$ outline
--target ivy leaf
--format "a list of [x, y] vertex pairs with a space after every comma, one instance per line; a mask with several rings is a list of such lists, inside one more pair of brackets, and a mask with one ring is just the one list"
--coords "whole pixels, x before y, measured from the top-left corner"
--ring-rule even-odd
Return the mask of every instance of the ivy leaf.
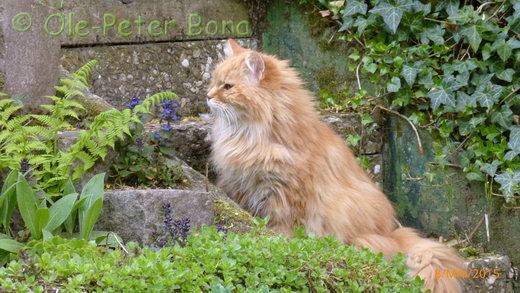
[[502, 71], [496, 75], [499, 79], [509, 82], [511, 82], [514, 74], [515, 72], [513, 69], [509, 68]]
[[463, 77], [461, 80], [452, 76], [448, 76], [442, 81], [443, 87], [444, 89], [449, 92], [453, 92], [459, 89], [467, 84], [467, 80], [466, 82]]
[[517, 154], [520, 154], [520, 126], [514, 126], [510, 128], [510, 134], [508, 143], [508, 147], [514, 152]]
[[509, 153], [508, 151], [504, 157], [504, 160], [508, 161], [512, 161], [512, 160], [519, 155], [512, 151], [509, 151]]
[[491, 122], [496, 123], [505, 128], [508, 129], [512, 123], [512, 115], [513, 113], [508, 106], [502, 106], [500, 110], [501, 111], [494, 111], [491, 117]]
[[434, 111], [441, 105], [446, 105], [455, 107], [455, 98], [453, 94], [448, 92], [442, 87], [440, 88], [434, 89], [428, 93], [428, 96], [431, 100], [431, 104], [433, 112]]
[[500, 161], [496, 160], [492, 160], [494, 161], [491, 164], [489, 163], [484, 164], [480, 169], [482, 171], [486, 173], [491, 176], [495, 176], [497, 169], [500, 164]]
[[413, 1], [412, 5], [415, 12], [423, 12], [425, 16], [431, 12], [431, 3], [429, 3], [423, 4], [422, 2], [418, 1]]
[[520, 170], [517, 170], [515, 173], [511, 172], [503, 173], [495, 177], [495, 181], [497, 181], [501, 185], [500, 189], [504, 192], [505, 195], [513, 195], [514, 193], [514, 187], [519, 184], [520, 184]]
[[[408, 28], [413, 33], [419, 33], [423, 31], [423, 18], [422, 13], [410, 14], [412, 13], [405, 13], [401, 21], [401, 22], [403, 26]], [[421, 2], [417, 1], [414, 2], [417, 3], [422, 4]]]
[[489, 43], [486, 43], [483, 47], [481, 53], [482, 51], [482, 56], [484, 61], [486, 61], [491, 55], [491, 45], [490, 47]]
[[476, 25], [469, 25], [471, 26], [464, 27], [460, 32], [462, 35], [466, 37], [470, 45], [475, 52], [477, 52], [482, 39]]
[[480, 103], [480, 105], [489, 109], [497, 102], [502, 92], [502, 87], [498, 85], [492, 84], [491, 83], [484, 89], [480, 88], [471, 96], [475, 99]]
[[404, 65], [402, 71], [401, 70], [401, 75], [405, 80], [408, 84], [410, 86], [412, 86], [414, 83], [417, 76], [418, 71], [416, 68], [406, 65]]
[[424, 86], [424, 87], [429, 89], [433, 87], [434, 85], [432, 77], [432, 73], [429, 71], [428, 72], [420, 77], [419, 82], [420, 84]]
[[475, 107], [477, 106], [477, 102], [475, 98], [471, 96], [466, 94], [465, 92], [459, 91], [457, 95], [457, 105], [456, 110], [460, 112], [465, 112], [467, 109], [467, 107]]
[[353, 15], [359, 13], [365, 15], [367, 11], [367, 5], [366, 3], [354, 0], [352, 1], [347, 1], [347, 3], [345, 8], [342, 12], [344, 16], [348, 16]]
[[[506, 42], [507, 44], [512, 49], [516, 49], [520, 48], [520, 41], [515, 38], [516, 37], [512, 37]], [[517, 3], [520, 4], [520, 2]]]
[[444, 8], [448, 15], [453, 15], [458, 11], [459, 7], [459, 1], [457, 0], [441, 0], [437, 3], [436, 7], [436, 11], [440, 11]]
[[512, 48], [506, 43], [504, 39], [499, 39], [495, 41], [491, 47], [491, 50], [497, 52], [499, 56], [504, 62], [508, 60], [512, 53]]
[[436, 25], [427, 29], [423, 32], [418, 34], [420, 35], [422, 45], [423, 44], [428, 44], [430, 39], [432, 41], [437, 45], [441, 45], [444, 44], [444, 40], [443, 36], [445, 32], [445, 30], [440, 26]]
[[345, 30], [349, 29], [352, 25], [354, 21], [354, 19], [350, 16], [344, 16], [342, 20], [343, 20], [343, 24], [342, 25], [338, 31], [339, 32], [345, 31]]
[[390, 92], [397, 92], [401, 87], [401, 83], [400, 78], [396, 77], [392, 77], [391, 81], [387, 83], [387, 90]]
[[376, 19], [375, 15], [371, 14], [366, 18], [362, 16], [357, 17], [355, 22], [354, 25], [357, 29], [357, 33], [358, 35], [363, 34], [365, 30], [368, 26], [376, 21]]
[[382, 16], [384, 21], [389, 27], [391, 31], [395, 34], [404, 12], [411, 8], [412, 4], [405, 0], [397, 0], [394, 5], [390, 3], [385, 0], [378, 3], [379, 4], [369, 11]]

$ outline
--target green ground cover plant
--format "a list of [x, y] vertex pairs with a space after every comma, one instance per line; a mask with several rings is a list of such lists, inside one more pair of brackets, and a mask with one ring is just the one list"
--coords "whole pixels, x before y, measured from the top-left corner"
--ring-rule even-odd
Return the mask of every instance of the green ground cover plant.
[[34, 241], [19, 253], [19, 257], [0, 269], [1, 291], [6, 292], [41, 292], [57, 290], [71, 292], [144, 292], [244, 292], [421, 292], [422, 284], [421, 279], [411, 280], [407, 277], [402, 255], [398, 257], [391, 263], [380, 254], [375, 254], [366, 249], [359, 250], [339, 243], [331, 237], [317, 238], [303, 234], [303, 229], [299, 229], [296, 238], [289, 240], [282, 236], [261, 236], [252, 232], [248, 234], [237, 234], [220, 232], [214, 227], [203, 227], [201, 231], [192, 231], [184, 246], [176, 245], [155, 249], [148, 247], [142, 248], [130, 242], [125, 249], [109, 249], [96, 246], [84, 240], [66, 240], [56, 237], [48, 241]]
[[[337, 27], [336, 40], [356, 47], [348, 57], [352, 61], [349, 68], [357, 78], [357, 89], [341, 93], [341, 98], [333, 98], [328, 92], [322, 105], [358, 111], [363, 120], [375, 108], [403, 115], [414, 127], [426, 129], [439, 138], [436, 147], [436, 159], [429, 172], [423, 175], [431, 180], [435, 175], [434, 168], [458, 167], [464, 170], [468, 179], [486, 182], [486, 195], [503, 197], [506, 207], [516, 208], [519, 204], [520, 180], [520, 83], [518, 72], [520, 64], [520, 2], [516, 0], [506, 0], [489, 2], [445, 0], [434, 1], [394, 0], [352, 0], [346, 1], [300, 0], [301, 4], [321, 14], [329, 25]], [[360, 81], [363, 74], [375, 85], [380, 88], [379, 92], [368, 94]]]

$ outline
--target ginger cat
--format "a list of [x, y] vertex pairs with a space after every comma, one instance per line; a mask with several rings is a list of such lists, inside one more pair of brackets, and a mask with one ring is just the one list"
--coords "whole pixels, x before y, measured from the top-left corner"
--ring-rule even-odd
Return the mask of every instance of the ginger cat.
[[406, 264], [411, 268], [410, 276], [414, 278], [418, 275], [425, 280], [424, 289], [430, 289], [434, 292], [461, 292], [461, 286], [456, 278], [434, 278], [435, 270], [464, 270], [462, 258], [444, 244], [419, 237], [413, 229], [396, 227], [394, 219], [395, 213], [391, 203], [372, 181], [360, 166], [342, 138], [319, 119], [311, 93], [305, 89], [302, 81], [288, 63], [277, 58], [240, 47], [234, 40], [230, 39], [225, 46], [226, 59], [216, 66], [208, 94], [208, 104], [216, 119], [212, 131], [212, 161], [219, 175], [218, 184], [240, 205], [254, 216], [270, 218], [270, 228], [291, 237], [294, 226], [304, 226], [307, 232], [312, 232], [319, 236], [334, 234], [339, 241], [370, 248], [389, 257], [400, 251], [408, 256]]

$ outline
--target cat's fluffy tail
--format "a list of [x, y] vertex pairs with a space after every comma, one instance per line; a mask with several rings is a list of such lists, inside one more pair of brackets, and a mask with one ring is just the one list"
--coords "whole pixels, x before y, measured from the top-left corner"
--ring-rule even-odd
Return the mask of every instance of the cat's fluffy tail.
[[461, 282], [456, 276], [462, 273], [465, 269], [462, 258], [457, 253], [447, 246], [442, 243], [420, 237], [412, 228], [398, 228], [388, 236], [374, 235], [366, 235], [355, 240], [355, 243], [362, 246], [372, 248], [377, 251], [381, 251], [388, 256], [400, 252], [408, 256], [406, 264], [411, 270], [409, 273], [410, 277], [414, 278], [418, 276], [425, 281], [424, 290], [430, 289], [432, 293], [455, 293], [462, 292]]

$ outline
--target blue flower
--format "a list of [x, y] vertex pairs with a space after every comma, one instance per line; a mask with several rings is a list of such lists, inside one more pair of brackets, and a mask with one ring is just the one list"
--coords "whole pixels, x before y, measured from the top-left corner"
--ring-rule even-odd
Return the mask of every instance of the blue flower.
[[175, 113], [175, 108], [179, 105], [170, 100], [167, 100], [159, 104], [162, 108], [162, 113], [160, 114], [160, 118], [170, 122], [177, 119], [177, 115]]
[[153, 137], [159, 140], [161, 139], [161, 136], [158, 134], [156, 133], [152, 136], [155, 136]]
[[172, 127], [168, 125], [164, 125], [163, 128], [164, 130], [169, 132], [172, 128], [170, 128]]
[[125, 104], [125, 107], [127, 107], [131, 109], [133, 111], [135, 107], [135, 106], [140, 105], [141, 105], [141, 101], [140, 101], [139, 97], [133, 96], [130, 102], [130, 103]]

